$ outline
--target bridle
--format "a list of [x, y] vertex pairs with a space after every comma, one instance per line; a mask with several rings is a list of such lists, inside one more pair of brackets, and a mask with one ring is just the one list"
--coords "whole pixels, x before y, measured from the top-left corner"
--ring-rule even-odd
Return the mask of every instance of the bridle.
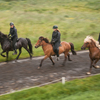
[[36, 46], [39, 47], [41, 42], [43, 41], [40, 39], [38, 39], [42, 41], [39, 41], [39, 45]]

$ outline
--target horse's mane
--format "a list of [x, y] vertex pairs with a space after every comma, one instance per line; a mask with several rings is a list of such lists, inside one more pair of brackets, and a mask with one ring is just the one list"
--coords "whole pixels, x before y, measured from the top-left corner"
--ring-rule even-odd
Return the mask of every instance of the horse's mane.
[[92, 36], [87, 36], [84, 40], [84, 42], [89, 42], [90, 44], [91, 40], [95, 43], [96, 47], [100, 49], [100, 47], [99, 42], [95, 40]]
[[43, 37], [44, 36], [40, 36], [39, 39], [43, 40], [47, 43], [50, 43], [48, 39]]
[[8, 36], [0, 31], [0, 37], [1, 37], [6, 40], [10, 42], [11, 42], [11, 41]]
[[0, 35], [2, 35], [6, 38], [8, 38], [8, 36], [0, 31]]

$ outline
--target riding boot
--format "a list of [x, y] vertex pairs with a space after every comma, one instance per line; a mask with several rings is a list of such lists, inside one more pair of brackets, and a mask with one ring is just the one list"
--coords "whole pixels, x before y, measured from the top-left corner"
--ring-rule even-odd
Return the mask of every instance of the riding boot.
[[57, 49], [56, 52], [57, 57], [57, 61], [59, 61], [60, 60], [59, 55], [59, 49]]
[[12, 54], [15, 55], [17, 54], [16, 45], [15, 47], [16, 40], [16, 38], [13, 42], [13, 48], [15, 52]]

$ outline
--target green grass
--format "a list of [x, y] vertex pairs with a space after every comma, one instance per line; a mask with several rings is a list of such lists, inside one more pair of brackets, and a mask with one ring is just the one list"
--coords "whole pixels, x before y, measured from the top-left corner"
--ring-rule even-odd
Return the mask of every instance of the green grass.
[[26, 90], [19, 92], [17, 92], [10, 94], [2, 96], [0, 96], [0, 100], [100, 100], [100, 75], [95, 75], [97, 76], [94, 76], [82, 79], [76, 79], [72, 81], [64, 83], [66, 84], [64, 85], [60, 84], [62, 83], [57, 83], [40, 87], [35, 88]]
[[[81, 50], [81, 45], [82, 47], [83, 43], [84, 38], [88, 35], [92, 35], [97, 41], [98, 35], [98, 34], [100, 31], [100, 1], [98, 0], [74, 0], [30, 0], [0, 0], [0, 31], [1, 31], [6, 34], [10, 33], [9, 32], [9, 24], [10, 22], [14, 22], [18, 32], [18, 36], [21, 37], [25, 38], [27, 37], [31, 39], [33, 46], [34, 56], [39, 56], [44, 55], [44, 54], [41, 48], [35, 49], [34, 46], [40, 36], [42, 36], [46, 37], [50, 40], [51, 40], [52, 32], [53, 31], [52, 28], [53, 25], [58, 25], [59, 28], [61, 32], [61, 40], [74, 43], [75, 47], [75, 50]], [[24, 49], [20, 57], [21, 58], [30, 57]], [[8, 59], [11, 60], [13, 59], [17, 56], [12, 56], [12, 51], [10, 54], [11, 57]], [[1, 57], [0, 56], [0, 61], [5, 61], [5, 58]], [[0, 51], [2, 51], [1, 49], [0, 47]]]

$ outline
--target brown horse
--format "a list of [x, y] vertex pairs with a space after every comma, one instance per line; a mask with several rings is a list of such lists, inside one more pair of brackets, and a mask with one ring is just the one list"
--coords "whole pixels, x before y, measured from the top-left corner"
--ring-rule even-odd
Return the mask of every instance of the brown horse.
[[[42, 46], [42, 48], [44, 52], [45, 56], [41, 61], [40, 65], [39, 65], [38, 69], [42, 66], [42, 62], [47, 58], [49, 57], [52, 62], [53, 66], [55, 64], [54, 61], [53, 61], [51, 56], [54, 56], [55, 54], [53, 50], [52, 44], [50, 43], [48, 39], [41, 36], [41, 38], [40, 36], [35, 46], [35, 48], [39, 48], [37, 47]], [[59, 54], [64, 53], [65, 57], [64, 61], [62, 65], [64, 66], [67, 59], [67, 55], [68, 56], [68, 60], [71, 61], [69, 52], [70, 48], [73, 55], [76, 55], [76, 52], [74, 50], [74, 45], [72, 43], [62, 42], [61, 41], [61, 46], [59, 48]]]
[[87, 74], [91, 74], [91, 71], [92, 67], [97, 68], [99, 68], [99, 66], [96, 66], [96, 63], [99, 61], [100, 57], [100, 46], [98, 41], [94, 40], [94, 38], [90, 36], [88, 36], [84, 39], [84, 43], [82, 47], [80, 48], [83, 50], [87, 48], [89, 49], [89, 53], [90, 61], [91, 61], [89, 73], [88, 71]]

